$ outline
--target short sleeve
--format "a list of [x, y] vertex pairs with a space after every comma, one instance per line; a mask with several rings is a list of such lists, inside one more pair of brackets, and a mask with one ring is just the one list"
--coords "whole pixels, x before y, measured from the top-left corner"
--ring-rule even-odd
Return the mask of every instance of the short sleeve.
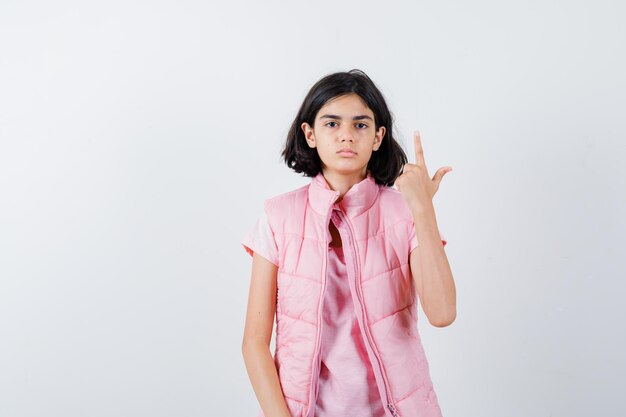
[[278, 251], [273, 232], [271, 228], [265, 211], [264, 210], [253, 226], [244, 237], [241, 242], [246, 252], [252, 257], [255, 252], [272, 263], [278, 266]]
[[[409, 238], [410, 242], [410, 248], [409, 253], [413, 251], [418, 245], [418, 243], [415, 231], [414, 223], [410, 223], [411, 226]], [[439, 230], [441, 241], [442, 239], [442, 244], [444, 248], [447, 243], [445, 236]]]

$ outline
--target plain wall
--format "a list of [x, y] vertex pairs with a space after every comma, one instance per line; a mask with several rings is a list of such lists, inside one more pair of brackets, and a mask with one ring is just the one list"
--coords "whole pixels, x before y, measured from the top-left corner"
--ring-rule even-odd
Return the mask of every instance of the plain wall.
[[260, 214], [263, 200], [309, 182], [280, 162], [280, 151], [288, 129], [308, 89], [326, 73], [362, 68], [380, 86], [394, 115], [398, 137], [413, 162], [412, 130], [419, 128], [429, 171], [451, 165], [434, 200], [438, 224], [448, 241], [446, 250], [456, 282], [458, 315], [451, 327], [434, 328], [421, 312], [419, 327], [439, 401], [445, 417], [519, 416], [574, 417], [626, 414], [622, 393], [625, 364], [624, 264], [626, 196], [626, 38], [624, 2], [610, 1], [277, 2], [127, 1], [87, 2], [1, 1], [0, 6], [0, 417], [255, 416], [258, 406], [242, 360], [241, 343], [252, 261], [239, 242]]

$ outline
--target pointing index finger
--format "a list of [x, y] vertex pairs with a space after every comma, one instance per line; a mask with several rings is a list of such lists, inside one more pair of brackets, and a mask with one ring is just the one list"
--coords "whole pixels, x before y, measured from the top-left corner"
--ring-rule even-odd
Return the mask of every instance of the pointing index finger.
[[426, 165], [423, 153], [423, 148], [421, 142], [421, 138], [420, 134], [417, 129], [414, 134], [415, 157], [416, 159], [415, 165], [422, 166], [427, 176], [429, 176], [428, 169]]
[[420, 134], [418, 130], [414, 130], [414, 136], [415, 158], [415, 163], [421, 165], [425, 165], [425, 163], [423, 155], [423, 149], [421, 143], [421, 139]]

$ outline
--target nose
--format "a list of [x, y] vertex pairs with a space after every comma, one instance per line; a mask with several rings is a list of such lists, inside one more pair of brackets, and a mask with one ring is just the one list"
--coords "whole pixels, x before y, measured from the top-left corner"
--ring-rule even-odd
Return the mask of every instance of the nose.
[[339, 134], [339, 135], [341, 142], [350, 141], [350, 142], [354, 142], [354, 136], [353, 132], [349, 127], [342, 129]]

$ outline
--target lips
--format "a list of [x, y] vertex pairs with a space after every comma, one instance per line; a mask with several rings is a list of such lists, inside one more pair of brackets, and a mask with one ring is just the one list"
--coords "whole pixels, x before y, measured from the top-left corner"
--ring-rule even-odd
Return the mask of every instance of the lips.
[[337, 152], [338, 154], [347, 155], [355, 155], [356, 153], [356, 152], [349, 148], [342, 148]]

